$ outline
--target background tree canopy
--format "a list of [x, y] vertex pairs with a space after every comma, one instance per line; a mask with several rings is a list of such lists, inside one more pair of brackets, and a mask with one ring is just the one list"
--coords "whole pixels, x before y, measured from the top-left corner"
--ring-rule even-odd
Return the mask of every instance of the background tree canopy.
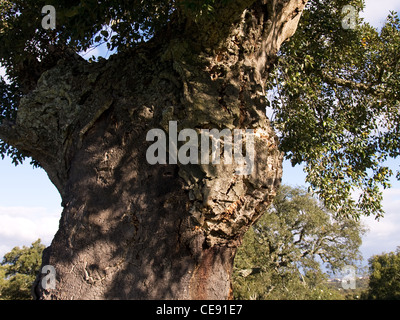
[[236, 298], [243, 299], [331, 299], [339, 297], [323, 284], [327, 277], [326, 270], [330, 270], [337, 273], [346, 265], [356, 265], [361, 258], [359, 250], [361, 243], [361, 237], [366, 231], [362, 225], [350, 218], [344, 218], [336, 219], [334, 214], [322, 206], [303, 188], [292, 188], [284, 185], [280, 190], [271, 209], [245, 234], [243, 245], [239, 248], [235, 261], [234, 284], [234, 291]]
[[28, 300], [32, 299], [31, 292], [32, 285], [40, 268], [42, 257], [42, 253], [45, 247], [39, 238], [37, 241], [33, 242], [30, 247], [23, 246], [22, 248], [18, 247], [14, 247], [11, 251], [4, 256], [0, 266], [0, 300]]
[[395, 252], [385, 253], [371, 257], [369, 260], [369, 270], [370, 276], [369, 287], [362, 298], [376, 300], [400, 300], [400, 248], [399, 246]]

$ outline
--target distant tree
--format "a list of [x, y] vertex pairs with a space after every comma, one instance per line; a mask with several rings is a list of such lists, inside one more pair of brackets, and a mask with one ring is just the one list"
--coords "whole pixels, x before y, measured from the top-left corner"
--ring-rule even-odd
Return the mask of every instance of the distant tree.
[[378, 300], [400, 300], [400, 245], [397, 249], [396, 252], [384, 253], [380, 255], [375, 255], [369, 259], [369, 266], [370, 276], [369, 287], [366, 296], [367, 299]]
[[336, 218], [334, 214], [326, 209], [303, 188], [294, 188], [287, 186], [283, 186], [277, 195], [272, 207], [249, 231], [245, 236], [242, 247], [238, 251], [235, 262], [234, 281], [234, 296], [239, 299], [337, 299], [341, 297], [336, 290], [330, 290], [324, 284], [328, 274], [323, 272], [321, 264], [333, 271], [338, 271], [345, 265], [354, 263], [361, 258], [359, 250], [362, 235], [365, 231], [361, 224], [353, 219]]
[[38, 240], [32, 243], [31, 247], [24, 246], [21, 248], [15, 247], [8, 253], [4, 257], [0, 267], [0, 299], [7, 300], [28, 300], [32, 299], [31, 292], [31, 288], [41, 265], [42, 255], [45, 246], [42, 244], [40, 238]]
[[5, 299], [2, 293], [3, 289], [6, 285], [7, 284], [6, 275], [5, 269], [1, 266], [0, 267], [0, 300], [4, 300]]

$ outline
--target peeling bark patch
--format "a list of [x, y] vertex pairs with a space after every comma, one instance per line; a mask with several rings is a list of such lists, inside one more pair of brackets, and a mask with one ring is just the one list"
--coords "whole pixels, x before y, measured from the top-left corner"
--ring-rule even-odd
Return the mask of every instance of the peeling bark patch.
[[190, 286], [192, 298], [196, 300], [203, 300], [207, 298], [207, 283], [209, 278], [209, 274], [211, 270], [214, 257], [213, 248], [211, 248], [204, 251], [201, 258], [200, 263], [196, 267], [193, 273]]
[[223, 220], [227, 220], [236, 213], [236, 211], [240, 209], [243, 205], [245, 201], [243, 197], [240, 197], [240, 198], [227, 208], [223, 214]]
[[[231, 263], [233, 259], [232, 249], [227, 247], [213, 246], [215, 247], [206, 248], [203, 252], [190, 280], [190, 295], [192, 300], [202, 300], [217, 299], [221, 296], [229, 297], [230, 283], [230, 275]], [[219, 290], [226, 291], [225, 293], [217, 291]]]

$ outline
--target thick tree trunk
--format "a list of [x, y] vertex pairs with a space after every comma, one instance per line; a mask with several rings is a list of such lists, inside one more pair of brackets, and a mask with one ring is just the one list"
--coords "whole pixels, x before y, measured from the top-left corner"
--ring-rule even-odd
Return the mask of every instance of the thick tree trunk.
[[[35, 295], [41, 299], [225, 299], [231, 296], [231, 272], [236, 249], [244, 233], [264, 212], [271, 203], [281, 179], [282, 156], [277, 147], [277, 140], [265, 115], [264, 91], [263, 84], [281, 43], [293, 34], [306, 1], [258, 1], [237, 18], [231, 26], [214, 38], [196, 30], [199, 37], [184, 37], [197, 26], [185, 26], [183, 33], [169, 32], [130, 52], [119, 54], [108, 61], [91, 64], [77, 58], [60, 61], [56, 67], [42, 75], [36, 89], [21, 102], [16, 125], [2, 126], [3, 137], [8, 134], [8, 141], [40, 162], [62, 195], [64, 208], [59, 229], [50, 247], [45, 250], [42, 264], [55, 266], [56, 274], [56, 289], [42, 289], [40, 274], [35, 285]], [[145, 153], [152, 143], [145, 140], [150, 129], [158, 128], [168, 132], [170, 121], [177, 121], [179, 129], [255, 129], [255, 155], [253, 171], [248, 175], [235, 175], [236, 164], [149, 164]]]

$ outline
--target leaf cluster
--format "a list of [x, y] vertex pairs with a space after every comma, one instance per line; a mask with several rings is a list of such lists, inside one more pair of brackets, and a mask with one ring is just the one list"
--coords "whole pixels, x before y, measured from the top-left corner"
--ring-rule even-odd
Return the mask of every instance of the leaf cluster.
[[[270, 84], [270, 90], [276, 90], [276, 94], [271, 102], [274, 113], [273, 123], [280, 136], [281, 148], [293, 166], [301, 163], [305, 163], [305, 171], [313, 192], [319, 195], [327, 207], [343, 215], [351, 215], [357, 218], [362, 214], [379, 217], [383, 215], [382, 202], [382, 189], [390, 187], [389, 180], [395, 173], [383, 163], [390, 158], [396, 158], [400, 153], [400, 21], [398, 15], [392, 12], [388, 17], [385, 26], [379, 31], [360, 20], [355, 30], [343, 30], [341, 23], [343, 16], [340, 9], [346, 4], [351, 4], [361, 10], [363, 1], [310, 1], [296, 33], [291, 40], [283, 45], [273, 80]], [[361, 192], [357, 200], [353, 199], [356, 192]]]

